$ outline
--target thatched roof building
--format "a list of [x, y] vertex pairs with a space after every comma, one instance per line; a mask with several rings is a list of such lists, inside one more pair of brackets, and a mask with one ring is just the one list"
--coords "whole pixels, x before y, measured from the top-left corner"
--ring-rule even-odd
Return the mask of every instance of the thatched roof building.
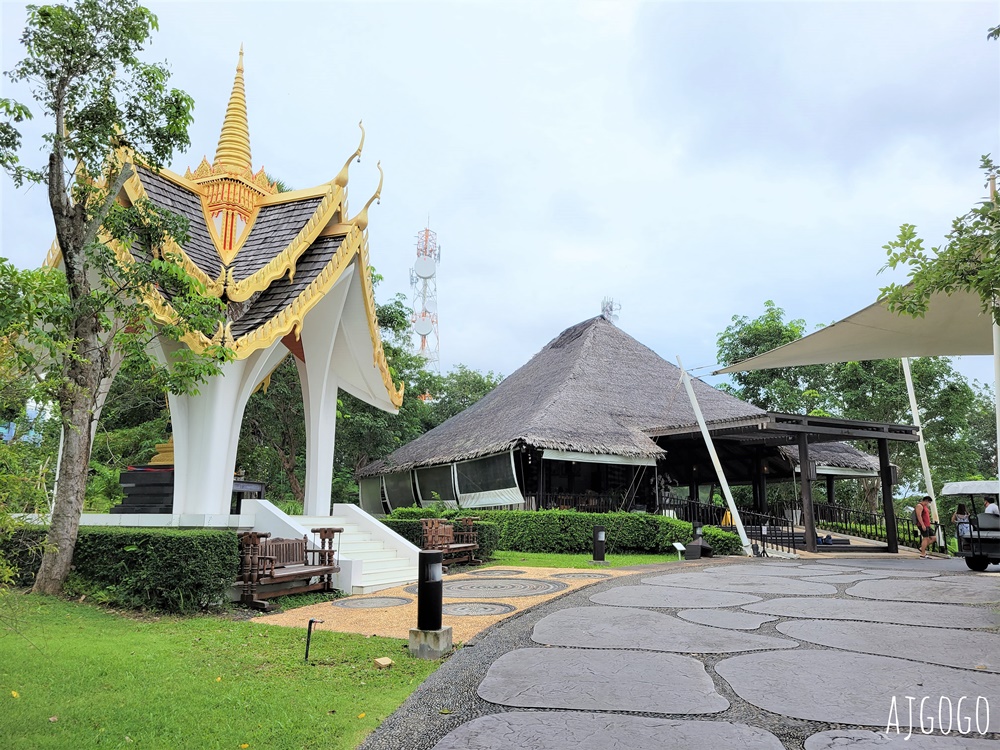
[[[699, 467], [706, 484], [711, 472], [692, 408], [682, 383], [680, 370], [601, 316], [566, 329], [479, 402], [360, 472], [363, 506], [371, 512], [381, 512], [383, 499], [391, 507], [440, 499], [465, 506], [527, 503], [534, 508], [562, 503], [568, 495], [619, 497], [631, 492], [630, 501], [653, 502], [657, 495], [657, 474], [696, 486]], [[693, 385], [706, 422], [714, 433], [764, 429], [772, 423], [769, 413], [695, 379]], [[816, 445], [811, 459], [827, 474], [870, 475], [878, 472], [878, 461], [843, 442]], [[793, 476], [798, 459], [795, 448], [774, 445], [754, 454], [767, 464], [773, 478]], [[732, 482], [748, 481], [749, 460], [735, 461]]]

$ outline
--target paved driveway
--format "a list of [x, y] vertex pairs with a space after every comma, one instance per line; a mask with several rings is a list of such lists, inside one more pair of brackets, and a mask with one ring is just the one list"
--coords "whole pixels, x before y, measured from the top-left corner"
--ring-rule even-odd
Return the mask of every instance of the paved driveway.
[[526, 611], [482, 633], [453, 656], [365, 741], [361, 750], [632, 750], [754, 748], [964, 750], [996, 749], [1000, 730], [1000, 573], [970, 574], [961, 560], [858, 559], [727, 562], [643, 573], [605, 581]]

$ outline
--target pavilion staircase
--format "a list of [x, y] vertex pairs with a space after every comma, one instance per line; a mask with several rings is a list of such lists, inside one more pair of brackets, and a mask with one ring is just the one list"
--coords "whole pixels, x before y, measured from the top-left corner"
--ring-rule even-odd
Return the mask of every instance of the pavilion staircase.
[[417, 580], [418, 548], [394, 532], [356, 505], [335, 503], [332, 516], [289, 516], [267, 501], [245, 500], [243, 512], [253, 512], [255, 517], [254, 528], [261, 531], [269, 531], [275, 536], [306, 536], [312, 538], [311, 529], [323, 527], [340, 527], [344, 529], [338, 541], [341, 570], [336, 579], [336, 587], [349, 594], [363, 594], [412, 583]]

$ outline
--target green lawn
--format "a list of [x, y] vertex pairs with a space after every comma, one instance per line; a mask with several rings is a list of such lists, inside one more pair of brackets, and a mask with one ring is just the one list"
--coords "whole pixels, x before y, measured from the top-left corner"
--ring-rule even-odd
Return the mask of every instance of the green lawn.
[[[592, 558], [592, 554], [525, 553], [506, 551], [495, 551], [491, 560], [482, 567], [499, 566], [517, 566], [532, 567], [598, 569], [600, 567], [588, 563]], [[662, 555], [658, 554], [607, 554], [606, 559], [610, 567], [625, 567], [646, 564], [673, 562], [677, 561], [676, 553]]]
[[[319, 631], [313, 635], [310, 658], [314, 665], [304, 665], [305, 630], [261, 625], [215, 617], [130, 619], [93, 606], [49, 598], [20, 595], [12, 619], [19, 632], [0, 630], [0, 733], [4, 750], [91, 748], [239, 749], [274, 750], [285, 748], [352, 749], [402, 702], [438, 665], [413, 659], [402, 649], [405, 641]], [[387, 655], [396, 662], [390, 670], [376, 670], [371, 660]]]

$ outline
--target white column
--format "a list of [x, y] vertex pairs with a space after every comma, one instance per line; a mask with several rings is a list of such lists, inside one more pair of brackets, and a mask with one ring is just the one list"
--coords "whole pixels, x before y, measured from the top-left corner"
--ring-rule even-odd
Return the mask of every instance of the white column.
[[304, 516], [330, 516], [336, 423], [336, 414], [339, 383], [334, 364], [336, 356], [350, 356], [338, 343], [342, 315], [355, 270], [353, 264], [310, 313], [303, 323], [300, 338], [305, 361], [296, 360], [303, 394], [306, 434], [306, 478], [304, 490]]
[[[277, 342], [267, 349], [255, 352], [248, 358], [226, 363], [219, 374], [198, 386], [198, 394], [169, 395], [174, 441], [174, 514], [229, 514], [240, 430], [247, 401], [259, 383], [287, 354], [285, 347]], [[178, 345], [174, 342], [160, 341], [160, 355], [167, 361]]]

